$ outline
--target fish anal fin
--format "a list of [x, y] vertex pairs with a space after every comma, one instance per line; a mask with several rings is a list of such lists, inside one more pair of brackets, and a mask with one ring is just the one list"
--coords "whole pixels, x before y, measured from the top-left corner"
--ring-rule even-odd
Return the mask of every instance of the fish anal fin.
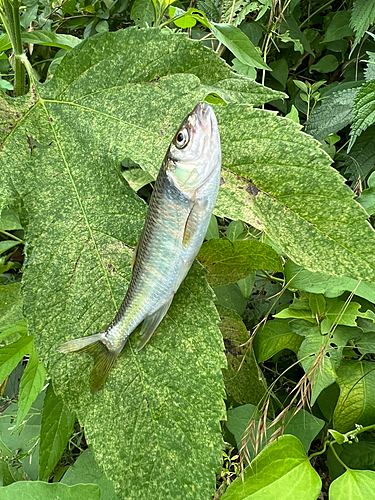
[[139, 344], [135, 349], [137, 352], [142, 349], [149, 340], [156, 329], [157, 328], [167, 312], [173, 299], [173, 295], [172, 298], [158, 309], [154, 313], [144, 319], [140, 334], [142, 338]]
[[103, 341], [104, 335], [105, 334], [101, 333], [71, 340], [63, 344], [57, 348], [57, 351], [63, 353], [85, 353], [90, 355], [94, 361], [94, 365], [90, 375], [90, 387], [91, 393], [97, 392], [104, 384], [121, 350], [110, 350]]

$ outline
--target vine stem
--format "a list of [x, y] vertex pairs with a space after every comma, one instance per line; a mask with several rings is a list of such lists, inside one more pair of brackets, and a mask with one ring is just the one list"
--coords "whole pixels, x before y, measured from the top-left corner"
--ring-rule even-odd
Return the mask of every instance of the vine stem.
[[329, 445], [335, 457], [338, 461], [347, 471], [351, 469], [341, 460], [336, 451], [334, 448], [334, 443], [330, 442]]
[[26, 74], [23, 62], [23, 50], [21, 34], [19, 7], [19, 0], [0, 0], [0, 17], [11, 42], [14, 56], [14, 72], [15, 76], [14, 83], [14, 93], [16, 97], [25, 94], [26, 88]]

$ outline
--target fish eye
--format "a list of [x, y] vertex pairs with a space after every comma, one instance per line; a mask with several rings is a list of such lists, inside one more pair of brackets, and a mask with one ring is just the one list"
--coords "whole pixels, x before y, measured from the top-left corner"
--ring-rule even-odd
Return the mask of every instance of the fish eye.
[[176, 146], [180, 149], [184, 148], [185, 147], [187, 143], [189, 138], [187, 129], [184, 128], [180, 130], [179, 131], [176, 135], [175, 140]]

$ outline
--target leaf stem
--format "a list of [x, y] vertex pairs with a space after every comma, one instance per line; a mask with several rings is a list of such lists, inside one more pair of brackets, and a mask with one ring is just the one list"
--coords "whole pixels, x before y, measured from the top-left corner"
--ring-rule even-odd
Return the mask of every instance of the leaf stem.
[[334, 442], [330, 442], [329, 445], [335, 457], [338, 461], [347, 471], [350, 470], [351, 470], [340, 458], [334, 448]]
[[326, 453], [325, 452], [327, 448], [327, 444], [328, 446], [329, 442], [327, 439], [324, 443], [323, 449], [310, 455], [309, 455], [308, 459], [311, 460], [313, 457], [318, 456], [324, 453]]
[[314, 12], [310, 15], [300, 24], [299, 28], [301, 29], [304, 24], [306, 23], [313, 17], [322, 10], [324, 9], [335, 1], [336, 0], [329, 0], [329, 1]]
[[6, 231], [2, 230], [0, 230], [0, 234], [1, 233], [23, 244], [25, 244], [25, 242], [14, 235]]

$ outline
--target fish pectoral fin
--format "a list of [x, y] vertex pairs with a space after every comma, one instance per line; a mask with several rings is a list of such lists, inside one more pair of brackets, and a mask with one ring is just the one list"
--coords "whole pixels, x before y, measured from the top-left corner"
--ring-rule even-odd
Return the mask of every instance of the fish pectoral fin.
[[199, 222], [201, 218], [205, 213], [205, 207], [203, 203], [202, 205], [202, 200], [196, 200], [193, 204], [190, 211], [185, 223], [185, 227], [184, 230], [182, 243], [185, 248], [189, 245], [190, 242], [193, 238], [196, 233]]
[[156, 329], [164, 317], [168, 310], [173, 299], [173, 295], [172, 298], [144, 320], [142, 326], [140, 334], [142, 338], [141, 339], [140, 344], [136, 347], [135, 351], [137, 352], [142, 349], [149, 340]]
[[104, 344], [102, 340], [106, 334], [103, 333], [86, 336], [88, 337], [77, 338], [63, 344], [57, 348], [57, 351], [63, 353], [87, 353], [94, 359], [94, 365], [90, 375], [90, 387], [91, 393], [97, 392], [104, 384], [121, 350], [111, 350]]

